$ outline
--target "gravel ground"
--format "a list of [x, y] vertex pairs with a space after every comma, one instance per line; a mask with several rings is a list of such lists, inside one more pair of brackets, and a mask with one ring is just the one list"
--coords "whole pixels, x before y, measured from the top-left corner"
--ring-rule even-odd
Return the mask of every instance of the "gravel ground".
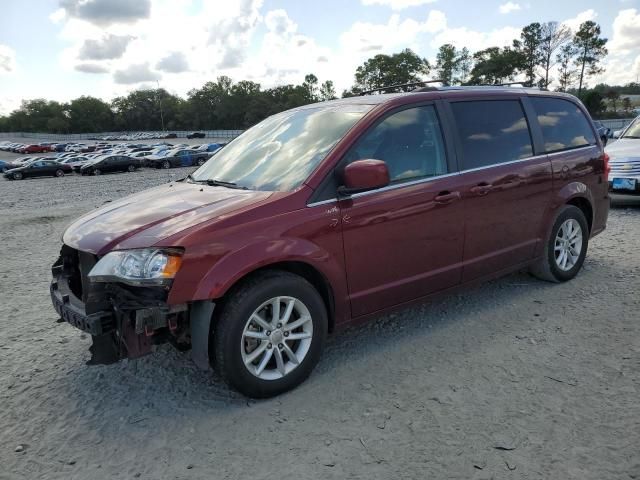
[[90, 338], [68, 325], [58, 323], [48, 297], [49, 267], [58, 255], [61, 232], [77, 215], [129, 193], [185, 175], [189, 169], [84, 177], [73, 176], [12, 182], [0, 180], [0, 240], [5, 247], [0, 268], [0, 286], [4, 300], [0, 307], [0, 479], [88, 479], [115, 478], [174, 479], [253, 478], [389, 479], [393, 478], [468, 479], [640, 479], [640, 298], [640, 198], [611, 210], [609, 229], [592, 242], [584, 269], [574, 281], [559, 286], [537, 281], [522, 272], [470, 290], [390, 315], [332, 337], [317, 370], [300, 388], [277, 398], [255, 403], [227, 389], [215, 375], [197, 370], [188, 355], [163, 346], [154, 355], [109, 366], [86, 366]]

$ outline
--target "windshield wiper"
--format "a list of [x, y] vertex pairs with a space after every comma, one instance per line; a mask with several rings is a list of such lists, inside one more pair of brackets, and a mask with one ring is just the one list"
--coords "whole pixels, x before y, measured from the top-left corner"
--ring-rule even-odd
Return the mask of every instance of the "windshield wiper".
[[206, 180], [207, 185], [212, 186], [222, 186], [224, 187], [237, 189], [248, 190], [248, 188], [243, 186], [240, 186], [233, 182], [229, 182], [213, 179], [210, 179]]
[[622, 138], [639, 139], [640, 139], [640, 136], [624, 135], [626, 136], [619, 137]]

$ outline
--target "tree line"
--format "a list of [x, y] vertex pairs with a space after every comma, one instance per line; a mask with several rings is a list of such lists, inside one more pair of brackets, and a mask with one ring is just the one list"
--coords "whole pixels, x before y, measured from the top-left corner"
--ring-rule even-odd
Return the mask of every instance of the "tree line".
[[[355, 70], [353, 87], [342, 92], [343, 97], [358, 95], [366, 91], [384, 87], [418, 82], [430, 77], [439, 80], [445, 85], [494, 85], [518, 80], [528, 85], [574, 93], [582, 99], [593, 115], [606, 114], [607, 106], [613, 106], [612, 116], [618, 113], [618, 105], [629, 110], [631, 106], [620, 100], [620, 94], [640, 94], [640, 85], [636, 83], [620, 86], [598, 85], [591, 89], [586, 88], [588, 79], [603, 72], [602, 61], [607, 55], [607, 38], [602, 38], [600, 26], [592, 21], [583, 22], [575, 32], [563, 24], [552, 21], [544, 23], [535, 22], [523, 27], [519, 37], [506, 47], [491, 47], [472, 53], [468, 49], [446, 44], [439, 47], [434, 64], [409, 49], [390, 55], [380, 54], [367, 60]], [[66, 103], [40, 99], [22, 101], [21, 107], [6, 116], [0, 116], [0, 131], [75, 133], [122, 131], [244, 129], [275, 113], [302, 105], [337, 98], [332, 80], [321, 82], [314, 74], [308, 74], [300, 85], [291, 84], [265, 89], [258, 83], [246, 80], [235, 82], [230, 77], [222, 76], [188, 92], [186, 99], [175, 95], [161, 88], [137, 90], [108, 102], [89, 96], [82, 96]], [[407, 92], [414, 87], [407, 86], [396, 89]]]

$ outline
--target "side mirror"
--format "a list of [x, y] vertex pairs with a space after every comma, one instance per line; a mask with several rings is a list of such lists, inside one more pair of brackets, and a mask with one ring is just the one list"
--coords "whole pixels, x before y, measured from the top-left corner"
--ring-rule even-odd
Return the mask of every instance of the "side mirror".
[[622, 130], [617, 130], [613, 132], [612, 138], [619, 138], [621, 136], [622, 132]]
[[387, 186], [390, 182], [389, 172], [386, 164], [383, 160], [367, 159], [353, 162], [346, 166], [343, 173], [343, 179], [344, 185], [338, 188], [338, 194], [341, 196], [348, 196], [352, 194], [375, 189]]

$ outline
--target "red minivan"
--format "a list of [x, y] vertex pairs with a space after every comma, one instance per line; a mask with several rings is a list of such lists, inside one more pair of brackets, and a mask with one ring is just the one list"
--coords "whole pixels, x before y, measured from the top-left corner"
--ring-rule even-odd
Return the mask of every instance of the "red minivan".
[[532, 89], [495, 87], [424, 88], [411, 93], [371, 95], [313, 104], [274, 115], [246, 131], [190, 176], [125, 198], [84, 215], [65, 230], [60, 258], [52, 268], [51, 300], [63, 320], [93, 335], [92, 362], [108, 362], [149, 353], [155, 343], [171, 342], [179, 348], [191, 348], [194, 362], [202, 368], [216, 367], [231, 386], [250, 397], [271, 397], [301, 384], [319, 360], [327, 334], [380, 313], [469, 284], [525, 268], [541, 279], [556, 282], [571, 280], [582, 267], [590, 238], [604, 230], [608, 214], [608, 160], [587, 111], [574, 96]]

